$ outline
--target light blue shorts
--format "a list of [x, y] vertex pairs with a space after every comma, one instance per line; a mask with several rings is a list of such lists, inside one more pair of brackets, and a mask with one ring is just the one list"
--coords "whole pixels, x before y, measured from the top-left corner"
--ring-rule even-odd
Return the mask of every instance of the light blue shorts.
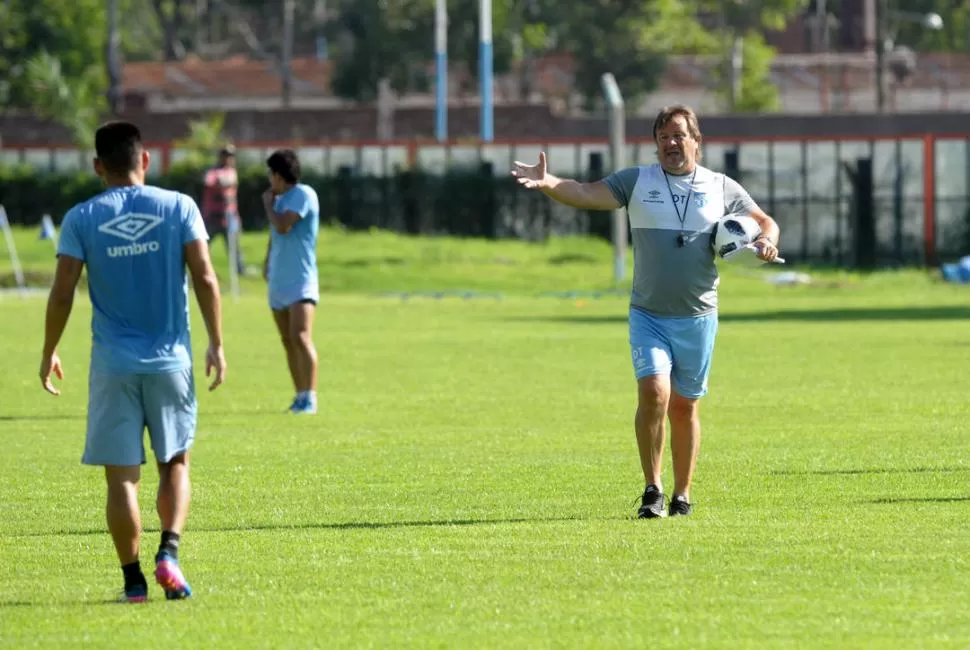
[[186, 369], [169, 373], [147, 374], [114, 374], [92, 370], [89, 379], [89, 400], [86, 444], [82, 464], [132, 466], [145, 464], [144, 432], [147, 427], [156, 461], [164, 463], [189, 450], [194, 442], [197, 419], [197, 406], [192, 369]]
[[683, 397], [697, 399], [706, 395], [718, 323], [717, 312], [697, 317], [675, 318], [655, 317], [636, 307], [631, 307], [629, 315], [629, 333], [633, 365], [637, 380], [654, 375], [670, 375], [673, 390]]

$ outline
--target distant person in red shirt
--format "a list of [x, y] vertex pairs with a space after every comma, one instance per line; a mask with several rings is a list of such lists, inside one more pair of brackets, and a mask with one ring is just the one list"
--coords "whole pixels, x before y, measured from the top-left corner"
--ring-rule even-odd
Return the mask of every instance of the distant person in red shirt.
[[233, 237], [236, 253], [235, 262], [239, 276], [245, 275], [245, 268], [240, 243], [241, 222], [238, 211], [237, 198], [238, 178], [235, 163], [235, 148], [231, 144], [226, 146], [219, 152], [219, 164], [207, 170], [204, 179], [204, 190], [202, 212], [204, 222], [210, 238], [210, 246], [215, 237], [222, 236], [225, 240], [229, 251], [229, 237]]

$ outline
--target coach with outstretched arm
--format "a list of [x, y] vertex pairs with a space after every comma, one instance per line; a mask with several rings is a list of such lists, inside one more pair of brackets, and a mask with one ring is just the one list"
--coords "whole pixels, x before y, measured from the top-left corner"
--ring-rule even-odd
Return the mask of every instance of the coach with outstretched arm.
[[[718, 275], [709, 239], [716, 223], [727, 214], [751, 215], [763, 232], [755, 244], [760, 259], [773, 262], [778, 256], [779, 227], [736, 181], [700, 165], [702, 139], [696, 114], [687, 106], [674, 106], [660, 110], [653, 127], [659, 163], [618, 170], [604, 179], [589, 184], [555, 177], [547, 171], [545, 154], [541, 154], [536, 166], [516, 162], [512, 173], [524, 187], [539, 190], [556, 201], [579, 209], [604, 210], [627, 208], [632, 232], [635, 266], [629, 317], [629, 338], [638, 391], [635, 431], [646, 485], [638, 512], [638, 518], [691, 514], [690, 489], [700, 442], [699, 401], [706, 393], [718, 323], [717, 308]], [[661, 481], [661, 465], [665, 439], [665, 423], [668, 416], [671, 424], [671, 448], [675, 485], [667, 512]]]

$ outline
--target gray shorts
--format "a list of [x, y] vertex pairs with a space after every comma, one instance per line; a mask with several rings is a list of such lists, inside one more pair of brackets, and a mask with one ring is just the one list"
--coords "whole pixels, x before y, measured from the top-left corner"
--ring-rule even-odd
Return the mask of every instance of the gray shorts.
[[136, 466], [145, 463], [144, 431], [147, 426], [156, 461], [164, 463], [187, 451], [193, 444], [197, 421], [197, 406], [192, 369], [187, 369], [168, 373], [148, 374], [111, 374], [92, 370], [89, 379], [89, 396], [86, 444], [82, 463], [90, 465]]

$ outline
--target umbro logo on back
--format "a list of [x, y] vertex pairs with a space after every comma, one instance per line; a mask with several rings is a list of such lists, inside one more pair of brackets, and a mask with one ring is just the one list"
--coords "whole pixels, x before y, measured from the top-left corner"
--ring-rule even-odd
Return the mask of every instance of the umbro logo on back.
[[144, 214], [124, 214], [101, 225], [98, 229], [101, 232], [134, 242], [139, 239], [162, 223], [164, 219], [160, 216]]
[[106, 251], [109, 257], [128, 257], [160, 251], [160, 245], [158, 241], [151, 241], [140, 243], [136, 241], [163, 223], [164, 219], [160, 216], [144, 214], [123, 214], [99, 226], [98, 231], [133, 242], [127, 245], [107, 247]]

